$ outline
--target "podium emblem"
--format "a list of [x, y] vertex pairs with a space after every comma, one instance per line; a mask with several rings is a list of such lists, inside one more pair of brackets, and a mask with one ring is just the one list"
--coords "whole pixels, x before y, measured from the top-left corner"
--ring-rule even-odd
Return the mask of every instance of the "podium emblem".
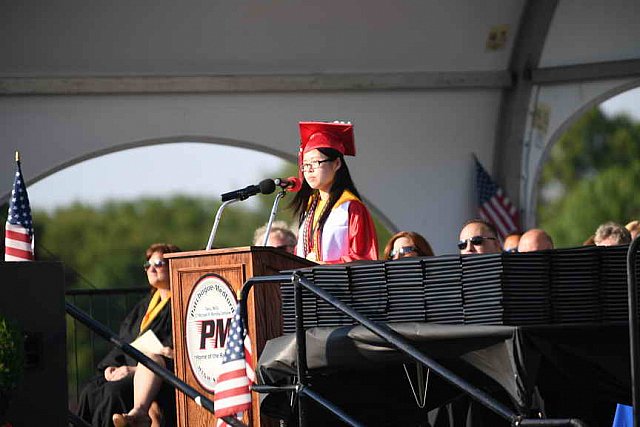
[[188, 301], [185, 326], [185, 334], [188, 359], [193, 373], [199, 384], [213, 394], [216, 377], [224, 356], [225, 346], [232, 319], [237, 306], [237, 299], [231, 286], [220, 276], [213, 274], [207, 274], [198, 279], [193, 287]]

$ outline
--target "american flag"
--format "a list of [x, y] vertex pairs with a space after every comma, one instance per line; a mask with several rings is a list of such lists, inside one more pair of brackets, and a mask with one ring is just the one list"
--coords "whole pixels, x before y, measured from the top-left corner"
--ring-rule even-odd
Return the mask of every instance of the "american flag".
[[474, 157], [476, 169], [476, 186], [479, 214], [481, 218], [493, 224], [496, 228], [503, 240], [509, 234], [515, 232], [519, 232], [519, 214], [517, 209], [511, 202], [500, 187], [494, 183], [492, 179], [480, 163], [477, 158]]
[[243, 411], [251, 409], [251, 395], [250, 386], [255, 380], [255, 373], [252, 368], [252, 353], [250, 339], [244, 325], [242, 309], [243, 304], [239, 303], [231, 323], [222, 364], [214, 388], [214, 395], [215, 415], [218, 419], [218, 426], [227, 425], [219, 418], [233, 415], [241, 420]]
[[9, 207], [5, 230], [5, 261], [30, 261], [34, 259], [34, 250], [33, 248], [34, 236], [31, 212], [29, 201], [20, 166], [20, 162], [16, 161], [17, 165]]

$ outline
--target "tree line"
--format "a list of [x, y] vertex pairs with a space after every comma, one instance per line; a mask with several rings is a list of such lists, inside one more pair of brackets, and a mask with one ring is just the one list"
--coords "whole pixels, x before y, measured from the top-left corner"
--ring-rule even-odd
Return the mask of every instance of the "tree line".
[[608, 118], [599, 107], [595, 107], [584, 114], [570, 127], [552, 148], [542, 170], [537, 215], [539, 226], [549, 232], [558, 247], [578, 246], [593, 234], [598, 225], [608, 221], [614, 221], [623, 225], [634, 219], [640, 219], [640, 200], [638, 196], [640, 188], [640, 124], [624, 114]]
[[[185, 251], [204, 249], [206, 245], [220, 201], [190, 196], [175, 196], [167, 199], [150, 198], [133, 201], [111, 201], [99, 206], [86, 205], [78, 203], [49, 212], [38, 210], [33, 212], [36, 241], [36, 255], [38, 260], [57, 260], [64, 262], [67, 288], [117, 288], [148, 285], [142, 267], [145, 249], [153, 242], [167, 242], [175, 244]], [[266, 223], [275, 195], [260, 198], [258, 208], [248, 208], [241, 205], [233, 205], [225, 209], [213, 246], [220, 248], [252, 245], [255, 230]], [[281, 202], [277, 219], [286, 221], [295, 228], [296, 224], [287, 206], [293, 196], [288, 195]], [[390, 237], [390, 233], [379, 221], [375, 221], [381, 245]]]

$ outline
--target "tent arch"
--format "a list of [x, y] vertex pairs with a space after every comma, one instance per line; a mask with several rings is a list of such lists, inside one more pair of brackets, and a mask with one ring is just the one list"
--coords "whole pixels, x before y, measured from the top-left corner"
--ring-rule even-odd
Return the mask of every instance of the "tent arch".
[[[120, 143], [79, 156], [70, 159], [40, 174], [27, 182], [28, 185], [36, 183], [70, 167], [74, 166], [86, 161], [98, 158], [105, 155], [116, 153], [136, 148], [149, 147], [159, 145], [189, 143], [200, 143], [246, 149], [256, 151], [262, 153], [271, 155], [295, 164], [297, 160], [296, 156], [255, 142], [226, 138], [203, 135], [177, 135], [165, 137], [145, 139]], [[388, 229], [393, 232], [399, 231], [397, 226], [388, 218], [372, 202], [365, 198], [367, 205], [371, 211], [383, 224]], [[3, 203], [9, 199], [10, 192], [6, 192], [0, 200]]]
[[[524, 175], [525, 198], [526, 224], [527, 228], [535, 226], [537, 222], [536, 210], [538, 199], [538, 187], [544, 165], [546, 162], [551, 150], [566, 131], [588, 110], [620, 94], [640, 86], [640, 78], [623, 82], [609, 82], [609, 88], [594, 92], [586, 91], [581, 101], [574, 104], [570, 110], [566, 111], [564, 117], [543, 142], [539, 149], [539, 155], [530, 157], [528, 162], [523, 161], [525, 170], [532, 171], [531, 181], [527, 182], [526, 175]], [[530, 138], [528, 142], [530, 148], [536, 143], [535, 139], [540, 136], [540, 131], [535, 129], [531, 120], [527, 127]], [[544, 97], [535, 97], [533, 111], [537, 110]], [[525, 144], [522, 157], [526, 157], [527, 143]]]
[[[98, 158], [102, 156], [136, 148], [148, 147], [156, 145], [188, 143], [200, 143], [217, 145], [248, 149], [275, 156], [287, 161], [296, 162], [295, 156], [251, 141], [244, 141], [227, 138], [199, 135], [176, 135], [165, 137], [144, 139], [120, 143], [116, 143], [105, 148], [100, 149], [74, 157], [68, 159], [42, 172], [31, 179], [26, 180], [27, 185], [34, 184], [58, 172], [86, 161]], [[1, 202], [7, 202], [10, 192], [5, 192], [0, 199]]]

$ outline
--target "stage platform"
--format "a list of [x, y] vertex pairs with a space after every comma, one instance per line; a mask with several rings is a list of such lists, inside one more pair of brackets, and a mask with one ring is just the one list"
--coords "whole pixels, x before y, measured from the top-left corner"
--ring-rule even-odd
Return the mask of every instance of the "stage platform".
[[[543, 410], [547, 418], [579, 418], [591, 425], [611, 425], [616, 402], [630, 402], [630, 387], [628, 329], [624, 324], [572, 324], [536, 326], [447, 325], [415, 322], [389, 324], [392, 328], [414, 344], [418, 349], [480, 388], [484, 389], [520, 414], [531, 417]], [[482, 408], [470, 409], [468, 399], [455, 388], [433, 374], [429, 375], [424, 408], [420, 408], [407, 376], [408, 371], [415, 391], [419, 389], [416, 378], [416, 365], [361, 325], [338, 327], [315, 327], [307, 330], [307, 361], [313, 389], [340, 406], [365, 425], [425, 425], [429, 416], [431, 424], [448, 425], [457, 417], [459, 422], [474, 425], [507, 425]], [[260, 358], [258, 372], [262, 383], [269, 385], [289, 384], [296, 373], [296, 348], [294, 335], [287, 335], [269, 341]], [[272, 394], [263, 399], [261, 409], [263, 413], [285, 418], [290, 414], [290, 396]], [[322, 425], [332, 419], [319, 408], [309, 414], [313, 425]]]

